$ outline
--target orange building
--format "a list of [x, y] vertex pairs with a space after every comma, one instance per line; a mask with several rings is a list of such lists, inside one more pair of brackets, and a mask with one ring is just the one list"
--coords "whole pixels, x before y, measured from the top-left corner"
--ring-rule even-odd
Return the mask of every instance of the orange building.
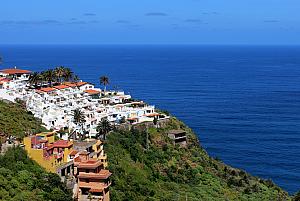
[[89, 157], [89, 152], [85, 151], [77, 153], [74, 159], [74, 174], [77, 179], [77, 194], [75, 195], [80, 201], [87, 200], [108, 201], [110, 200], [109, 193], [109, 186], [112, 184], [109, 178], [112, 174], [108, 170], [104, 169], [104, 164], [98, 159]]

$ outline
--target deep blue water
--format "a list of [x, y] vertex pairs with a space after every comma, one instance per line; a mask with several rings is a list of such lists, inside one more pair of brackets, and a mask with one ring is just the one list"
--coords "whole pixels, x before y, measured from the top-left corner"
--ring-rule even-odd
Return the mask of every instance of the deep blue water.
[[111, 87], [119, 87], [134, 96], [169, 111], [187, 124], [199, 135], [201, 142], [211, 156], [216, 156], [232, 166], [244, 169], [252, 174], [265, 178], [270, 178], [292, 194], [300, 189], [300, 47], [271, 46], [267, 47], [259, 46], [0, 46], [0, 54], [5, 58], [2, 67], [15, 66], [36, 70], [41, 70], [60, 65], [71, 67], [82, 79], [98, 84], [98, 77], [105, 74], [111, 78]]

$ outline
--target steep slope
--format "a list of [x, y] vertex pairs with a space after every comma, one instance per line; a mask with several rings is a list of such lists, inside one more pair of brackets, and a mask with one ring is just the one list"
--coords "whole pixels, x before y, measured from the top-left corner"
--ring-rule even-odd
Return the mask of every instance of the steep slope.
[[[291, 200], [288, 194], [276, 185], [270, 180], [265, 180], [254, 177], [241, 170], [230, 167], [217, 160], [210, 157], [201, 147], [195, 134], [190, 129], [177, 119], [173, 118], [167, 125], [162, 128], [151, 128], [146, 131], [133, 129], [130, 131], [116, 131], [108, 135], [106, 150], [108, 154], [109, 164], [109, 168], [113, 173], [113, 184], [111, 188], [111, 200], [190, 200], [188, 201], [197, 200]], [[169, 129], [180, 129], [187, 131], [188, 143], [187, 148], [182, 148], [177, 145], [173, 145], [171, 140], [166, 136]]]
[[66, 189], [65, 185], [61, 182], [59, 176], [55, 174], [46, 172], [45, 170], [36, 163], [30, 159], [28, 157], [25, 151], [19, 147], [9, 149], [3, 156], [0, 156], [0, 200], [11, 201], [21, 200], [42, 201], [46, 200], [59, 201], [72, 201], [72, 195], [70, 191]]
[[43, 127], [42, 126], [42, 122], [34, 117], [31, 113], [29, 113], [24, 109], [24, 105], [21, 101], [18, 103], [9, 103], [2, 101], [0, 101], [0, 134], [2, 133], [6, 135], [11, 135], [21, 139], [24, 137], [24, 133], [36, 133], [47, 130]]

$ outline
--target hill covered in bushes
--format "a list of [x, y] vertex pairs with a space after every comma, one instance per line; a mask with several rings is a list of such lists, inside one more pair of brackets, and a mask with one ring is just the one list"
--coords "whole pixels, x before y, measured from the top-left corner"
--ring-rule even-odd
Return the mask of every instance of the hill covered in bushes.
[[[106, 146], [106, 151], [108, 155], [109, 165], [109, 170], [114, 173], [112, 177], [113, 183], [111, 189], [111, 200], [134, 200], [138, 201], [147, 200], [187, 200], [191, 201], [196, 200], [251, 200], [255, 201], [260, 200], [289, 200], [293, 199], [286, 192], [276, 185], [270, 180], [264, 180], [250, 175], [244, 171], [233, 168], [223, 163], [208, 156], [204, 149], [202, 149], [195, 134], [190, 129], [177, 119], [173, 118], [164, 128], [155, 128], [126, 131], [115, 131], [108, 135]], [[170, 129], [182, 129], [187, 132], [188, 144], [186, 148], [182, 148], [177, 145], [173, 145], [172, 141], [168, 138], [167, 134]]]
[[5, 136], [10, 136], [10, 135], [21, 139], [24, 137], [25, 133], [38, 133], [47, 130], [42, 126], [42, 122], [38, 119], [34, 117], [31, 113], [26, 111], [24, 108], [25, 107], [23, 102], [21, 100], [17, 103], [9, 103], [2, 101], [0, 101], [0, 133], [7, 135]]
[[0, 156], [0, 200], [7, 201], [25, 200], [36, 201], [72, 201], [72, 194], [61, 181], [59, 176], [56, 174], [47, 172], [35, 162], [29, 159], [25, 151], [19, 147], [14, 148], [10, 148], [5, 154]]

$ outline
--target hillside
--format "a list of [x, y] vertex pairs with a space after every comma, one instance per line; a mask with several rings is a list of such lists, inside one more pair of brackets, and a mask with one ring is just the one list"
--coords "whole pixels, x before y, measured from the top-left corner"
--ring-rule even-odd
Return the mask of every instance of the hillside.
[[16, 103], [7, 103], [3, 101], [0, 101], [0, 133], [4, 134], [8, 136], [11, 135], [21, 139], [24, 137], [24, 133], [36, 133], [41, 132], [47, 130], [43, 127], [42, 126], [42, 122], [34, 117], [33, 115], [25, 110], [22, 102]]
[[0, 156], [0, 200], [7, 201], [25, 200], [38, 201], [50, 200], [53, 201], [72, 201], [72, 195], [70, 191], [66, 189], [65, 185], [61, 182], [59, 176], [55, 174], [46, 172], [45, 170], [36, 163], [30, 159], [28, 157], [25, 151], [19, 147], [9, 149], [3, 156]]
[[[111, 196], [112, 200], [135, 200], [139, 201], [146, 200], [231, 200], [292, 200], [287, 193], [277, 186], [270, 180], [265, 180], [254, 177], [243, 171], [226, 165], [210, 157], [201, 147], [195, 134], [190, 129], [177, 119], [173, 118], [164, 128], [152, 128], [148, 129], [148, 135], [143, 129], [127, 131], [116, 131], [108, 135], [106, 150], [109, 161], [109, 168], [113, 173], [113, 184], [111, 188]], [[171, 141], [167, 136], [167, 131], [171, 129], [180, 129], [187, 131], [188, 135], [188, 146], [181, 149], [178, 145], [174, 146]]]

